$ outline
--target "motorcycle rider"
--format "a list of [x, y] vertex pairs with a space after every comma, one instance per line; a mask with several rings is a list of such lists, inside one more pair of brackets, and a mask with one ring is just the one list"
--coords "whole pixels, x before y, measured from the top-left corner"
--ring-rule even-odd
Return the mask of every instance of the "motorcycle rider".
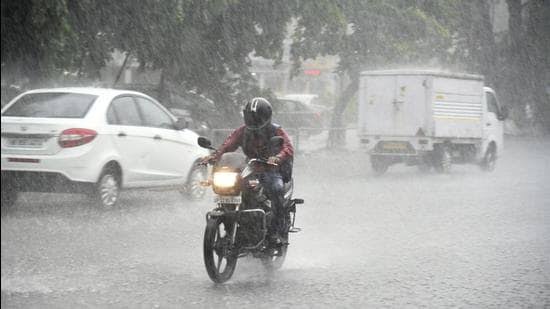
[[[281, 236], [283, 225], [283, 205], [284, 201], [283, 182], [290, 181], [294, 150], [287, 133], [278, 125], [271, 122], [272, 114], [272, 107], [270, 103], [267, 99], [260, 97], [254, 97], [245, 104], [243, 111], [244, 124], [232, 132], [220, 147], [211, 155], [204, 158], [203, 162], [213, 161], [217, 161], [223, 153], [236, 151], [240, 147], [249, 159], [256, 158], [267, 159], [269, 164], [276, 164], [277, 166], [259, 175], [259, 179], [265, 189], [272, 206], [274, 217], [268, 230], [269, 241], [271, 245], [276, 246], [282, 244]], [[271, 154], [270, 139], [274, 136], [279, 136], [283, 138], [283, 142], [279, 152], [275, 155]]]

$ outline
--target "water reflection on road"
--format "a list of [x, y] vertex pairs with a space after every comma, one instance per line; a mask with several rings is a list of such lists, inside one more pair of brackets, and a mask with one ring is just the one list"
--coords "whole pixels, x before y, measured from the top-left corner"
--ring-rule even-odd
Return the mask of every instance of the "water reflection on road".
[[550, 240], [550, 142], [537, 140], [510, 140], [495, 172], [487, 174], [472, 166], [456, 166], [451, 175], [421, 174], [411, 167], [395, 166], [383, 177], [373, 177], [364, 153], [317, 152], [300, 155], [295, 162], [296, 196], [307, 200], [298, 211], [297, 224], [304, 230], [291, 238], [291, 246], [283, 270], [270, 274], [252, 257], [239, 260], [234, 278], [226, 284], [216, 285], [209, 281], [202, 262], [202, 239], [205, 212], [212, 207], [210, 197], [200, 202], [185, 202], [177, 192], [142, 191], [123, 193], [121, 207], [109, 210], [96, 209], [78, 195], [24, 194], [14, 209], [3, 212], [1, 224], [2, 276], [2, 307], [219, 307], [287, 307], [428, 306], [502, 307], [545, 306], [550, 298]]

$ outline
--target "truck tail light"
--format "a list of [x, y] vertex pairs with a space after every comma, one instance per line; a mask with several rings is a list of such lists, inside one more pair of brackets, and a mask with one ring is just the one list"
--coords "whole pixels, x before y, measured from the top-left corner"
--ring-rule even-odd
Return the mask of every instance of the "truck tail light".
[[70, 128], [62, 131], [58, 141], [59, 145], [63, 148], [67, 148], [74, 147], [86, 144], [90, 142], [97, 136], [97, 132], [93, 130], [89, 129], [79, 128]]

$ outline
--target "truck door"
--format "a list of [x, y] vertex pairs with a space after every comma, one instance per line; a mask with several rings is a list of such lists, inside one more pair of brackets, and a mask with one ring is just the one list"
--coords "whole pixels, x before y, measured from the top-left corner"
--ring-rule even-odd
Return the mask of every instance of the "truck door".
[[503, 145], [503, 121], [498, 120], [499, 105], [495, 95], [493, 91], [486, 89], [484, 93], [485, 95], [485, 100], [484, 127], [483, 131], [484, 141], [484, 150], [483, 155], [486, 149], [490, 142], [494, 141], [497, 146], [497, 153], [501, 152]]
[[367, 76], [362, 85], [361, 104], [359, 114], [360, 130], [371, 135], [394, 136], [415, 136], [421, 127], [426, 133], [425, 122], [426, 124], [426, 99], [425, 88], [423, 84], [425, 77], [417, 75], [375, 75], [371, 76]]

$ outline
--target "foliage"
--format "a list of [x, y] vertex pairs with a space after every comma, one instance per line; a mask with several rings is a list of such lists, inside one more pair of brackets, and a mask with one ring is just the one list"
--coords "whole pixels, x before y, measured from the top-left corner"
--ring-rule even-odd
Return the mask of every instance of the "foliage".
[[222, 111], [234, 112], [240, 101], [253, 93], [260, 93], [249, 71], [250, 63], [249, 55], [254, 52], [258, 56], [280, 60], [283, 54], [282, 43], [286, 35], [286, 28], [292, 15], [291, 10], [294, 6], [293, 1], [215, 0], [210, 1], [192, 0], [145, 0], [141, 1], [123, 0], [86, 0], [22, 1], [2, 1], [2, 71], [12, 73], [20, 67], [22, 77], [31, 78], [31, 84], [40, 84], [63, 73], [71, 73], [86, 79], [96, 79], [115, 49], [126, 53], [138, 60], [143, 69], [161, 69], [165, 78], [187, 90], [193, 90], [211, 97]]
[[[548, 53], [550, 46], [550, 1], [538, 0], [527, 1], [507, 0], [510, 17], [510, 30], [503, 40], [499, 40], [493, 30], [491, 9], [493, 4], [489, 1], [447, 0], [418, 0], [414, 1], [378, 0], [340, 0], [328, 5], [317, 5], [316, 9], [323, 8], [325, 13], [308, 14], [307, 3], [300, 13], [299, 26], [293, 49], [293, 58], [298, 65], [302, 59], [314, 58], [316, 54], [334, 54], [340, 57], [339, 71], [349, 76], [351, 81], [337, 102], [332, 125], [339, 126], [339, 118], [356, 89], [358, 72], [365, 69], [410, 66], [427, 66], [483, 74], [487, 84], [496, 88], [501, 95], [501, 100], [516, 111], [516, 120], [523, 120], [523, 108], [527, 103], [536, 108], [537, 122], [545, 124], [550, 130], [550, 102], [548, 86], [550, 67]], [[324, 22], [320, 24], [314, 15], [322, 16]]]
[[54, 0], [45, 2], [34, 0], [23, 0], [19, 1], [1, 1], [1, 49], [2, 69], [14, 71], [18, 76], [25, 77], [31, 80], [36, 80], [42, 77], [50, 76], [63, 70], [64, 66], [71, 61], [71, 53], [65, 48], [69, 42], [70, 30], [67, 19], [67, 9], [63, 0]]
[[425, 65], [458, 69], [484, 75], [489, 84], [501, 89], [519, 109], [528, 101], [536, 103], [543, 121], [550, 118], [550, 105], [544, 82], [548, 80], [550, 39], [550, 2], [542, 0], [507, 0], [510, 13], [510, 31], [503, 41], [496, 41], [492, 28], [490, 1], [447, 0], [213, 0], [116, 0], [2, 0], [1, 51], [2, 73], [19, 79], [27, 78], [34, 86], [64, 74], [70, 74], [85, 79], [97, 79], [101, 68], [109, 61], [114, 50], [119, 50], [139, 62], [142, 69], [162, 70], [162, 79], [213, 98], [220, 110], [238, 120], [237, 107], [247, 96], [270, 93], [259, 88], [250, 72], [251, 54], [280, 62], [283, 57], [283, 42], [292, 29], [291, 56], [294, 72], [298, 71], [302, 61], [324, 55], [337, 55], [340, 59], [338, 72], [351, 78], [350, 86], [342, 92], [337, 104], [336, 121], [355, 92], [358, 72], [365, 69], [399, 66]]

